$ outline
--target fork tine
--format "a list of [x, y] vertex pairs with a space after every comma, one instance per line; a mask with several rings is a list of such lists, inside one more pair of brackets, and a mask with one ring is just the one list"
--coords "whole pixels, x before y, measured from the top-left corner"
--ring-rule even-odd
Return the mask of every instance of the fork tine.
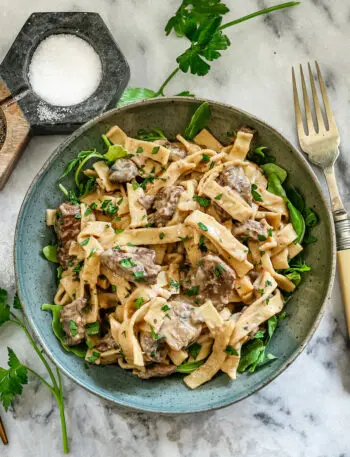
[[306, 121], [307, 121], [308, 133], [315, 133], [315, 129], [314, 124], [312, 117], [309, 98], [307, 91], [302, 65], [300, 65], [300, 71], [302, 86], [303, 96], [305, 109]]
[[298, 93], [297, 88], [295, 74], [294, 69], [292, 66], [292, 71], [293, 91], [294, 100], [295, 112], [296, 122], [299, 140], [306, 135], [304, 129], [301, 111]]
[[309, 74], [312, 91], [313, 99], [315, 110], [318, 127], [318, 132], [321, 132], [326, 130], [322, 113], [320, 106], [319, 99], [317, 93], [313, 75], [310, 63], [308, 63]]
[[320, 69], [317, 61], [315, 61], [315, 64], [317, 72], [319, 83], [321, 90], [322, 95], [325, 108], [326, 115], [327, 117], [327, 121], [330, 127], [336, 128], [335, 118], [334, 117], [329, 101], [326, 88]]

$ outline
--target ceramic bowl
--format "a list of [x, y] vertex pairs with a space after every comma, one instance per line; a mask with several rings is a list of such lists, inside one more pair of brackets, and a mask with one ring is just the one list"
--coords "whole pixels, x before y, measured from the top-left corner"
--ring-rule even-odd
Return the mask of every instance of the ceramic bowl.
[[210, 101], [212, 117], [208, 127], [223, 144], [230, 142], [226, 132], [234, 131], [244, 124], [257, 130], [255, 143], [267, 146], [277, 158], [277, 163], [289, 172], [288, 181], [302, 190], [308, 203], [320, 215], [320, 222], [314, 231], [319, 241], [307, 248], [305, 253], [307, 262], [312, 268], [286, 306], [289, 318], [281, 321], [270, 345], [270, 350], [278, 359], [252, 375], [241, 375], [233, 382], [224, 374], [218, 375], [210, 382], [191, 392], [182, 382], [182, 374], [163, 379], [142, 380], [116, 366], [85, 368], [84, 362], [63, 349], [51, 330], [51, 315], [40, 310], [43, 303], [52, 303], [56, 288], [56, 267], [41, 257], [42, 247], [53, 241], [53, 232], [45, 226], [45, 208], [55, 208], [63, 197], [56, 184], [66, 165], [79, 151], [94, 148], [104, 151], [101, 135], [116, 123], [132, 137], [141, 128], [148, 129], [155, 127], [162, 129], [168, 138], [174, 138], [178, 132], [183, 132], [195, 109], [203, 100], [175, 97], [148, 100], [110, 111], [86, 123], [61, 144], [43, 166], [28, 190], [19, 213], [15, 237], [15, 262], [18, 290], [28, 320], [43, 349], [63, 372], [83, 387], [94, 393], [119, 405], [145, 411], [168, 413], [185, 413], [209, 410], [229, 405], [243, 399], [271, 381], [290, 365], [307, 344], [318, 325], [333, 281], [335, 265], [335, 246], [333, 228], [329, 209], [313, 171], [300, 153], [281, 135], [271, 127], [249, 114], [229, 106]]

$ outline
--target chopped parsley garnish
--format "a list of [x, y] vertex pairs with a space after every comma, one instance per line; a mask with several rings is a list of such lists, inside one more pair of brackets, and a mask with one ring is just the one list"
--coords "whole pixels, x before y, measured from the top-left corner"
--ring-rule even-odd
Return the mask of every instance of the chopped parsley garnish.
[[143, 305], [145, 301], [143, 297], [138, 297], [135, 301], [135, 305], [138, 310], [142, 305]]
[[137, 281], [139, 281], [143, 280], [144, 275], [144, 271], [140, 270], [142, 271], [137, 271], [133, 272], [133, 274]]
[[211, 161], [209, 169], [211, 170], [213, 167], [214, 169], [215, 163], [214, 161]]
[[87, 238], [80, 243], [79, 242], [80, 246], [84, 246], [88, 244], [90, 239], [90, 237]]
[[152, 151], [152, 155], [153, 155], [157, 154], [160, 148], [160, 146], [157, 146], [153, 148]]
[[136, 151], [137, 154], [139, 154], [143, 152], [143, 148], [142, 147], [138, 147]]
[[227, 345], [225, 351], [228, 355], [233, 356], [239, 356], [238, 352], [230, 345]]
[[261, 241], [266, 241], [267, 237], [266, 239], [266, 236], [259, 234], [258, 235], [258, 240]]
[[200, 222], [197, 224], [200, 229], [206, 232], [208, 231], [208, 229], [206, 225], [204, 223]]
[[92, 213], [92, 209], [89, 207], [88, 207], [85, 212], [84, 215], [87, 216], [91, 214]]
[[153, 326], [151, 326], [151, 330], [153, 338], [156, 340], [158, 340], [159, 336], [154, 330]]
[[81, 215], [82, 214], [78, 213], [74, 216], [75, 218], [76, 219], [81, 219]]
[[90, 206], [92, 210], [95, 210], [97, 207], [97, 205], [94, 201]]
[[99, 321], [97, 321], [86, 325], [86, 331], [87, 335], [95, 335], [99, 333], [100, 331], [100, 325]]
[[162, 241], [164, 239], [165, 235], [164, 231], [163, 233], [162, 231], [159, 235], [159, 237]]
[[117, 286], [113, 284], [112, 283], [111, 288], [112, 292], [115, 293], [116, 293], [117, 289]]
[[79, 262], [75, 267], [74, 267], [72, 271], [76, 274], [79, 274], [82, 268], [84, 261]]
[[123, 230], [125, 229], [115, 229], [115, 234], [117, 234], [117, 235], [125, 231]]
[[211, 202], [210, 201], [210, 200], [204, 197], [198, 196], [199, 195], [194, 195], [193, 198], [193, 200], [197, 202], [200, 206], [205, 207], [209, 207]]
[[221, 200], [223, 195], [222, 193], [220, 194], [218, 194], [215, 198], [215, 200]]
[[257, 292], [261, 294], [261, 295], [264, 294], [264, 289], [258, 289]]
[[221, 274], [224, 270], [225, 272], [225, 268], [220, 264], [217, 264], [215, 268], [215, 274], [217, 277], [221, 276]]
[[262, 202], [263, 201], [262, 197], [258, 191], [257, 193], [258, 186], [256, 184], [252, 184], [251, 187], [251, 192], [254, 200], [258, 202]]
[[201, 234], [199, 241], [199, 245], [198, 243], [199, 248], [201, 251], [202, 252], [207, 252], [208, 249], [207, 248], [204, 241], [205, 239], [206, 238], [202, 235]]
[[271, 286], [272, 286], [272, 282], [268, 280], [266, 280], [265, 285], [266, 287]]
[[106, 200], [105, 200], [102, 202], [101, 209], [105, 209], [112, 201], [113, 200], [108, 199]]
[[184, 242], [189, 240], [189, 236], [183, 237], [179, 236], [178, 239], [179, 237], [180, 241]]
[[165, 312], [169, 311], [171, 309], [166, 303], [165, 305], [161, 307], [161, 310]]
[[188, 352], [191, 357], [195, 360], [196, 360], [200, 352], [202, 347], [201, 344], [197, 343], [193, 343], [188, 349]]
[[273, 232], [272, 228], [269, 228], [268, 231], [268, 236], [271, 237], [273, 236]]
[[93, 247], [95, 248], [92, 248], [88, 256], [88, 260], [90, 258], [96, 253], [97, 249], [98, 248]]
[[210, 156], [208, 154], [204, 153], [202, 155], [202, 161], [205, 162], [209, 162], [210, 160]]
[[131, 260], [133, 259], [130, 258], [126, 259], [122, 259], [120, 262], [121, 266], [125, 268], [129, 268], [134, 267], [137, 265]]
[[137, 182], [133, 182], [132, 185], [133, 190], [137, 190], [140, 186]]
[[100, 353], [96, 351], [93, 351], [92, 356], [88, 357], [87, 359], [89, 362], [93, 363], [100, 357]]
[[69, 323], [69, 328], [71, 336], [74, 337], [78, 334], [78, 327], [75, 321], [74, 320], [70, 320]]
[[184, 294], [188, 296], [194, 296], [198, 295], [200, 287], [198, 286], [193, 286], [193, 287], [184, 291]]
[[172, 278], [170, 278], [170, 286], [176, 289], [177, 290], [179, 290], [180, 285], [179, 284], [177, 281]]

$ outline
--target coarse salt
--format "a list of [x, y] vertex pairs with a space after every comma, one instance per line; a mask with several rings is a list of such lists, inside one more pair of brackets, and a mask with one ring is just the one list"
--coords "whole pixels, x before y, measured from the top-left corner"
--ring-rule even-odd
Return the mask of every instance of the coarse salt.
[[87, 99], [97, 88], [101, 80], [102, 72], [102, 66], [100, 58], [91, 45], [84, 40], [72, 34], [56, 34], [48, 37], [39, 44], [34, 53], [29, 68], [28, 77], [33, 90], [40, 98], [50, 104], [58, 106], [71, 106], [79, 103]]

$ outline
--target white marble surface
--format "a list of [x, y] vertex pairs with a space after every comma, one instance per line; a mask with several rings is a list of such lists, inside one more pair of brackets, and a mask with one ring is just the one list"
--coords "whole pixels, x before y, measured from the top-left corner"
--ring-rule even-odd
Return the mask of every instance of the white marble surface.
[[[230, 456], [251, 457], [350, 457], [350, 349], [346, 347], [345, 326], [339, 289], [336, 283], [325, 317], [307, 349], [285, 373], [263, 390], [238, 404], [219, 411], [181, 417], [163, 417], [120, 410], [86, 392], [65, 378], [67, 418], [71, 443], [71, 454], [77, 457], [114, 456], [226, 457]], [[290, 66], [317, 58], [322, 65], [343, 140], [343, 148], [338, 170], [340, 186], [347, 205], [350, 210], [350, 160], [346, 132], [349, 121], [349, 105], [350, 59], [348, 48], [350, 41], [350, 3], [345, 0], [304, 0], [298, 8], [276, 14], [265, 20], [261, 18], [228, 30], [233, 45], [205, 79], [180, 75], [168, 89], [169, 94], [188, 89], [199, 95], [232, 104], [258, 115], [285, 134], [292, 142], [296, 142], [290, 82]], [[165, 39], [163, 32], [164, 24], [179, 2], [172, 0], [57, 0], [53, 2], [42, 0], [0, 0], [0, 60], [30, 13], [52, 9], [59, 11], [97, 11], [102, 15], [129, 61], [132, 75], [130, 85], [157, 88], [165, 76], [172, 70], [174, 59], [185, 44], [176, 38]], [[5, 448], [0, 445], [0, 457], [54, 457], [62, 455], [58, 411], [46, 388], [31, 379], [23, 395], [7, 415], [0, 409], [8, 431], [10, 445]], [[4, 191], [0, 193], [0, 286], [14, 291], [14, 276], [12, 256], [13, 236], [17, 214], [25, 192], [36, 172], [62, 137], [33, 138]], [[18, 329], [8, 326], [0, 334], [0, 363], [5, 364], [7, 345], [13, 347], [27, 363], [42, 370], [31, 348]], [[275, 2], [259, 0], [226, 0], [232, 10], [232, 19]]]

